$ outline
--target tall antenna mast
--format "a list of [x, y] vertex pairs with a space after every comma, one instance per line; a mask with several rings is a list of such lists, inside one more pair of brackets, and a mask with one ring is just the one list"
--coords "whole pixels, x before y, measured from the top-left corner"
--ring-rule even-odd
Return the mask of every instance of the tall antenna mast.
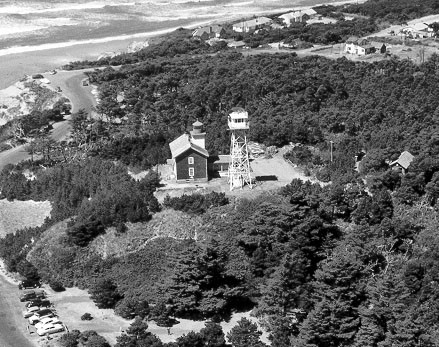
[[237, 188], [242, 189], [246, 184], [252, 189], [252, 183], [250, 171], [249, 152], [247, 142], [247, 133], [249, 129], [248, 113], [242, 108], [236, 107], [231, 110], [228, 119], [228, 126], [231, 133], [230, 161], [228, 178], [229, 180], [230, 190]]

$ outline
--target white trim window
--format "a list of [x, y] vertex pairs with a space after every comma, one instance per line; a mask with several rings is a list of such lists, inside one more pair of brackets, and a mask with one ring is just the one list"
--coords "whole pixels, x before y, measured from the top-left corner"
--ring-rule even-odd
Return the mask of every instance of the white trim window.
[[193, 166], [194, 162], [194, 157], [188, 157], [188, 164], [192, 164]]
[[194, 168], [192, 167], [190, 168], [189, 169], [189, 177], [193, 177], [194, 175]]

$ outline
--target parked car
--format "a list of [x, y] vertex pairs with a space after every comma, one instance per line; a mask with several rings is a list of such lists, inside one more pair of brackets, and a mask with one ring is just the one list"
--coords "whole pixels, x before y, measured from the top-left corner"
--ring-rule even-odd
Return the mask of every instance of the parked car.
[[44, 308], [51, 307], [52, 305], [52, 303], [48, 300], [35, 299], [30, 301], [25, 304], [25, 308], [28, 308], [34, 306], [39, 306], [40, 308]]
[[28, 320], [31, 325], [33, 325], [40, 321], [43, 318], [48, 317], [52, 317], [56, 316], [56, 314], [54, 310], [50, 309], [44, 309], [34, 313]]
[[19, 298], [21, 302], [23, 302], [37, 299], [41, 299], [46, 297], [46, 294], [44, 290], [38, 289], [34, 289], [30, 290], [26, 290], [21, 293]]
[[41, 309], [37, 306], [32, 306], [26, 309], [28, 310], [24, 311], [23, 312], [23, 316], [24, 318], [28, 318], [32, 316], [36, 312], [40, 310]]
[[24, 281], [19, 282], [18, 287], [20, 290], [24, 289], [33, 288], [37, 288], [41, 287], [41, 282], [39, 281], [32, 280], [28, 279], [22, 280]]
[[62, 323], [59, 319], [58, 317], [44, 317], [46, 318], [42, 318], [39, 322], [35, 324], [35, 328], [38, 329], [39, 329], [44, 326], [50, 324]]
[[64, 325], [60, 323], [55, 323], [57, 324], [48, 324], [43, 326], [38, 329], [37, 330], [37, 334], [40, 336], [42, 336], [55, 333], [64, 331], [65, 329]]

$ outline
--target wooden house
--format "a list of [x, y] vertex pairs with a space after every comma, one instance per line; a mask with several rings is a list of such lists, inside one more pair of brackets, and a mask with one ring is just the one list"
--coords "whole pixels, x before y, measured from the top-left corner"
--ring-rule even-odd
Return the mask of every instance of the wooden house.
[[357, 36], [352, 36], [346, 40], [344, 52], [349, 54], [364, 55], [375, 53], [376, 50], [374, 46], [370, 44], [370, 43], [367, 39], [361, 38], [355, 37]]
[[208, 152], [205, 148], [205, 134], [202, 129], [203, 125], [201, 122], [197, 121], [193, 124], [193, 130], [188, 134], [183, 134], [169, 144], [172, 156], [172, 159], [169, 161], [173, 168], [174, 175], [177, 182], [206, 182], [208, 179], [208, 163], [207, 163], [209, 156]]
[[225, 31], [223, 27], [218, 25], [213, 25], [211, 26], [201, 27], [194, 30], [193, 34], [191, 35], [195, 38], [198, 38], [203, 40], [207, 40], [213, 38], [219, 38], [223, 35]]
[[278, 18], [282, 20], [287, 27], [291, 25], [293, 23], [301, 22], [305, 22], [310, 19], [314, 18], [317, 14], [316, 10], [311, 9], [307, 9], [305, 10], [298, 10], [287, 13], [284, 14], [278, 17]]

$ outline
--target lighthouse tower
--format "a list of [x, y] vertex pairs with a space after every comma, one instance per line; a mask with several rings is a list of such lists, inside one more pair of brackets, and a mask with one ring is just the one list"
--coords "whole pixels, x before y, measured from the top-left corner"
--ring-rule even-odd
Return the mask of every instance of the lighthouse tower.
[[247, 143], [247, 133], [249, 129], [248, 113], [243, 108], [236, 107], [231, 110], [228, 119], [228, 126], [231, 133], [230, 161], [229, 168], [229, 173], [228, 177], [231, 191], [236, 188], [242, 188], [246, 183], [252, 189], [252, 182], [250, 172], [249, 153]]

